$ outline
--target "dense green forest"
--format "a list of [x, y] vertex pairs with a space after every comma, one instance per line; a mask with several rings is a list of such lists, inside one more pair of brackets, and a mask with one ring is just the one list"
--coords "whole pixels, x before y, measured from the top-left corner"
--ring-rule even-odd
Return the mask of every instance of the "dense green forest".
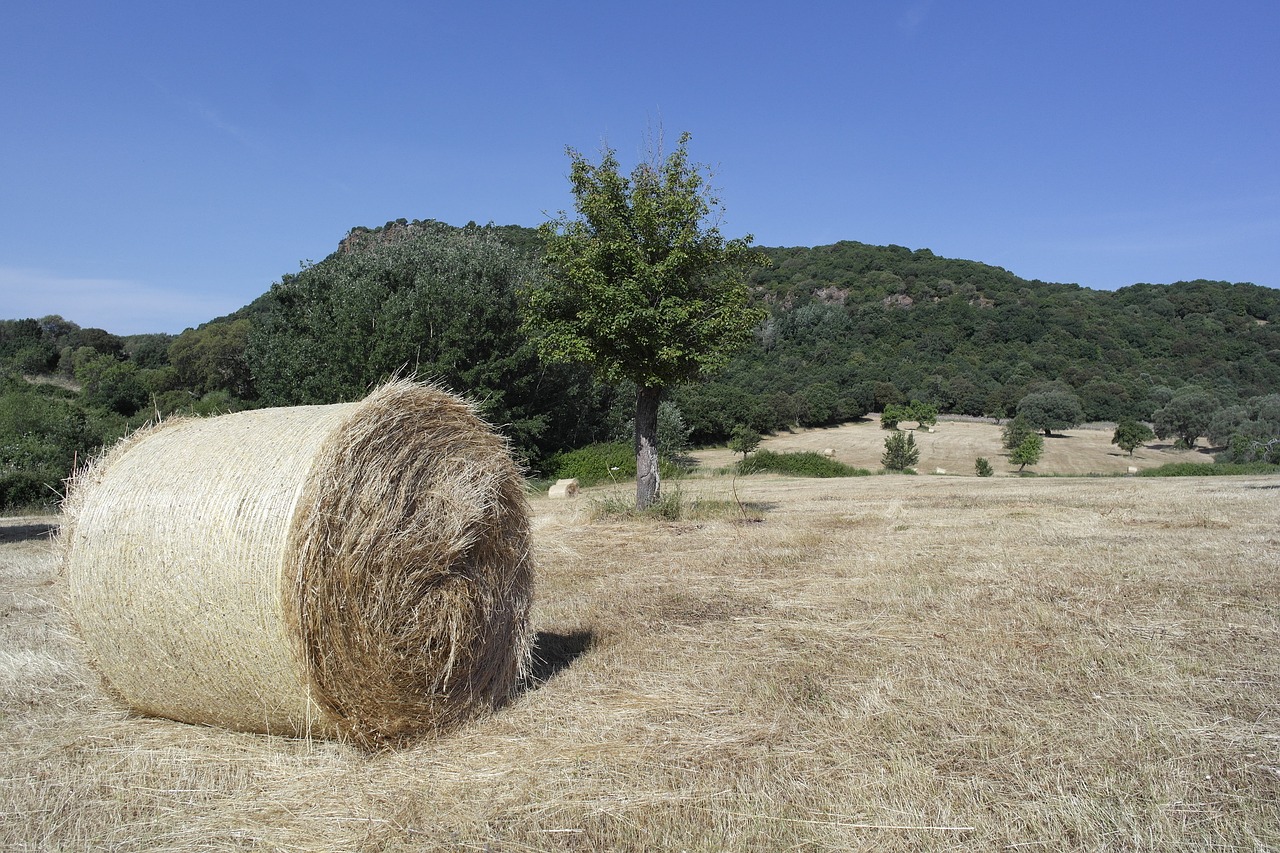
[[[837, 423], [913, 400], [947, 413], [1004, 418], [1037, 410], [1028, 400], [1058, 399], [1085, 421], [1150, 421], [1158, 434], [1186, 441], [1203, 435], [1237, 462], [1280, 450], [1280, 291], [1250, 284], [1202, 281], [1135, 285], [1111, 292], [1023, 279], [1001, 268], [899, 247], [842, 242], [827, 247], [763, 249], [772, 263], [750, 273], [753, 296], [769, 313], [750, 344], [717, 376], [672, 390], [662, 410], [667, 442], [720, 443], [742, 426], [761, 432]], [[602, 387], [583, 369], [543, 364], [519, 327], [521, 286], [539, 275], [540, 236], [531, 228], [398, 220], [376, 228], [354, 228], [329, 257], [286, 276], [244, 309], [178, 334], [120, 336], [56, 316], [0, 321], [0, 507], [52, 504], [73, 464], [135, 427], [159, 416], [212, 414], [254, 407], [356, 399], [387, 375], [412, 373], [438, 382], [475, 400], [535, 472], [553, 469], [558, 454], [588, 444], [627, 437], [633, 389]]]

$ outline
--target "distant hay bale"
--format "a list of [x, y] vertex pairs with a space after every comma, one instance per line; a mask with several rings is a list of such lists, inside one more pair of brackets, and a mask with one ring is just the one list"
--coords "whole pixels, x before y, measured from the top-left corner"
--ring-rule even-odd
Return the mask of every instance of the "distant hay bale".
[[138, 713], [250, 731], [344, 738], [371, 745], [442, 732], [507, 700], [524, 672], [531, 644], [528, 617], [533, 584], [528, 521], [522, 478], [505, 445], [465, 402], [439, 389], [397, 380], [357, 403], [248, 411], [214, 418], [173, 420], [135, 434], [74, 480], [67, 502], [63, 541], [69, 605], [92, 660], [110, 691]]
[[548, 490], [548, 498], [560, 500], [575, 497], [579, 494], [579, 480], [572, 478], [570, 479], [560, 479]]
[[1134, 474], [1138, 473], [1138, 468], [1135, 466], [1128, 466], [1128, 474]]
[[938, 467], [934, 469], [936, 475], [944, 475], [947, 473], [945, 468]]
[[826, 448], [821, 452], [824, 457], [830, 458], [834, 457], [834, 450], [831, 448]]

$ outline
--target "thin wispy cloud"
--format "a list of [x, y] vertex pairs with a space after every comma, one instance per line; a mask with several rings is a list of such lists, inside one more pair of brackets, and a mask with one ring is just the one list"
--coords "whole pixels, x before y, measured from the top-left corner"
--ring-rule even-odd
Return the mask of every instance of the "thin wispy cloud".
[[203, 100], [175, 92], [159, 80], [150, 77], [149, 82], [162, 96], [178, 109], [219, 133], [229, 137], [247, 147], [255, 150], [259, 148], [259, 143], [250, 132], [229, 120], [216, 108]]
[[57, 314], [82, 326], [103, 328], [118, 335], [157, 332], [176, 333], [242, 307], [226, 295], [205, 297], [131, 280], [69, 276], [43, 270], [0, 267], [0, 312], [5, 318], [16, 319]]

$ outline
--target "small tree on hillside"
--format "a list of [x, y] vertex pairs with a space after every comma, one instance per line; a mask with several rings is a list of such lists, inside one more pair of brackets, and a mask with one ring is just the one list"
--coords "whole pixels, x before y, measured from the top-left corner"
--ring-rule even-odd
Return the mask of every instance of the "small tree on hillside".
[[1043, 451], [1044, 441], [1042, 437], [1034, 432], [1026, 436], [1023, 440], [1010, 454], [1010, 462], [1019, 466], [1018, 471], [1022, 472], [1027, 465], [1036, 465], [1040, 460]]
[[628, 176], [623, 176], [614, 150], [604, 147], [599, 165], [570, 148], [570, 181], [578, 218], [563, 213], [539, 228], [545, 241], [545, 276], [529, 283], [524, 290], [524, 323], [541, 355], [549, 360], [589, 364], [606, 383], [629, 380], [636, 385], [636, 508], [648, 508], [659, 496], [657, 410], [663, 389], [724, 366], [732, 352], [748, 342], [766, 313], [751, 306], [743, 272], [749, 266], [767, 263], [763, 255], [749, 248], [752, 237], [725, 240], [714, 221], [721, 207], [700, 167], [689, 163], [687, 149], [690, 134], [685, 133], [666, 160], [639, 163]]
[[1117, 426], [1110, 443], [1115, 444], [1132, 456], [1134, 449], [1142, 444], [1155, 438], [1155, 434], [1147, 425], [1132, 419], [1122, 420]]
[[914, 466], [918, 463], [920, 455], [912, 433], [895, 431], [885, 439], [885, 451], [881, 459], [884, 469], [892, 471], [903, 471]]

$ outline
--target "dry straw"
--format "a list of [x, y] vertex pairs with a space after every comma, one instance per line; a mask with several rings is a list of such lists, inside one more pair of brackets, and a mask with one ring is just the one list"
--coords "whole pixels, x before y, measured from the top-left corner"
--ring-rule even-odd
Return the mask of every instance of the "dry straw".
[[530, 647], [529, 619], [532, 573], [524, 483], [504, 443], [463, 401], [434, 387], [397, 380], [358, 403], [256, 410], [214, 418], [168, 421], [125, 440], [72, 483], [63, 538], [70, 608], [96, 667], [112, 692], [139, 713], [251, 731], [348, 738], [369, 746], [444, 731], [505, 701], [523, 674]]

